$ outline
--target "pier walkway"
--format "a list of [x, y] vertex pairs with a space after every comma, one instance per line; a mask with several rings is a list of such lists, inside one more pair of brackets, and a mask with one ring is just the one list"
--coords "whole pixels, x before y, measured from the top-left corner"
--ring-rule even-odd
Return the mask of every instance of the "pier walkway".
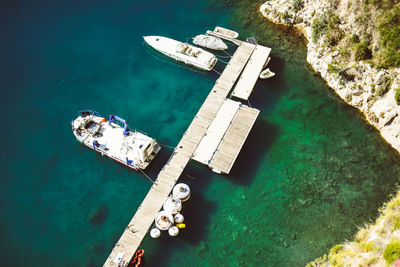
[[[160, 210], [165, 200], [168, 196], [205, 135], [221, 107], [227, 101], [232, 101], [227, 98], [239, 76], [242, 72], [256, 46], [246, 42], [239, 41], [239, 46], [207, 97], [166, 164], [159, 173], [156, 180], [143, 201], [139, 207], [105, 262], [104, 266], [127, 266], [148, 231], [153, 224], [155, 216]], [[231, 122], [226, 128], [222, 138], [221, 134], [218, 135], [219, 141], [215, 143], [218, 147], [213, 153], [213, 158], [208, 161], [209, 167], [228, 174], [258, 114], [258, 110], [240, 104]]]
[[267, 47], [259, 45], [257, 45], [250, 59], [238, 81], [231, 96], [233, 96], [247, 101], [251, 93], [267, 60], [269, 56], [271, 49]]

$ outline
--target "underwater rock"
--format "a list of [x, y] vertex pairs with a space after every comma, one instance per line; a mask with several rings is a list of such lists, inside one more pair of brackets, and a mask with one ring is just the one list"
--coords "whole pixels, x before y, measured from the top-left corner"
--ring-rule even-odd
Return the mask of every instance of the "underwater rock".
[[97, 207], [97, 209], [91, 212], [89, 216], [89, 221], [90, 225], [95, 226], [100, 225], [105, 222], [107, 218], [109, 213], [109, 209], [108, 206], [99, 206], [101, 207]]
[[283, 245], [286, 249], [287, 248], [289, 247], [289, 244], [285, 241], [284, 240]]
[[346, 140], [344, 140], [342, 144], [342, 147], [348, 149], [352, 147], [351, 143]]
[[201, 253], [208, 252], [209, 248], [207, 244], [208, 243], [206, 243], [203, 241], [202, 240], [197, 248], [197, 252]]

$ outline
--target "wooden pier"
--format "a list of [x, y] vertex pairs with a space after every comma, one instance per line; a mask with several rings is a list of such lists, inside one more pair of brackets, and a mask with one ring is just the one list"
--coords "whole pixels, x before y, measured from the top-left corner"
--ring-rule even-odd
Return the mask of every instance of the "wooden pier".
[[233, 96], [247, 101], [258, 79], [269, 56], [271, 49], [267, 47], [259, 45], [256, 45], [255, 49], [250, 59], [238, 81], [231, 96]]
[[[224, 103], [256, 46], [242, 41], [217, 81], [180, 141], [166, 164], [159, 173], [155, 182], [126, 228], [105, 262], [104, 266], [126, 266], [132, 258], [137, 249], [153, 223], [156, 215], [160, 210], [164, 202], [172, 190], [192, 156], [223, 103]], [[258, 110], [252, 109], [241, 104], [241, 109], [235, 116], [232, 123], [225, 134], [226, 138], [219, 145], [219, 151], [211, 162], [213, 167], [228, 173], [242, 146], [246, 137], [258, 114]], [[229, 154], [229, 162], [223, 159]], [[239, 141], [235, 140], [235, 136], [240, 136]]]

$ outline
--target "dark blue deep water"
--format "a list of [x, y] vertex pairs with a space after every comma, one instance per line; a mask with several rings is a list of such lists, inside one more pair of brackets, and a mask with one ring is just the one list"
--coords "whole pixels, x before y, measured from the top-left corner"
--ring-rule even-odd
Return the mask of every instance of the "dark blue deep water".
[[[377, 217], [377, 209], [396, 188], [400, 172], [399, 157], [361, 117], [357, 112], [345, 106], [305, 64], [305, 48], [302, 40], [286, 28], [276, 27], [263, 20], [257, 12], [258, 4], [248, 1], [18, 1], [3, 1], [0, 11], [1, 32], [0, 39], [1, 133], [0, 240], [0, 266], [101, 266], [152, 184], [144, 176], [98, 155], [79, 144], [73, 137], [69, 124], [79, 110], [87, 108], [96, 110], [106, 116], [111, 112], [128, 120], [131, 128], [144, 131], [164, 145], [175, 146], [188, 126], [218, 77], [215, 72], [204, 73], [174, 63], [156, 54], [143, 44], [143, 35], [163, 35], [183, 41], [218, 25], [237, 29], [243, 38], [255, 35], [261, 44], [272, 47], [271, 69], [278, 74], [275, 78], [258, 83], [250, 101], [261, 113], [230, 175], [220, 176], [194, 162], [189, 165], [181, 179], [192, 187], [193, 195], [182, 211], [186, 219], [187, 228], [176, 238], [144, 239], [146, 266], [238, 266], [300, 266], [328, 251], [336, 243], [352, 238], [358, 227]], [[153, 180], [173, 150], [165, 147], [146, 172]], [[216, 67], [219, 72], [223, 69], [222, 61]]]

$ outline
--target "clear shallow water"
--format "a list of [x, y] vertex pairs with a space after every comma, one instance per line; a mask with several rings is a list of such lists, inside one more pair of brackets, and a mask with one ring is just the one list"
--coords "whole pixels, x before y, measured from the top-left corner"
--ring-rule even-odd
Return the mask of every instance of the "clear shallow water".
[[[146, 237], [143, 243], [148, 266], [183, 264], [197, 266], [211, 265], [300, 266], [324, 253], [333, 245], [352, 237], [358, 226], [376, 217], [378, 208], [394, 189], [399, 180], [399, 158], [361, 118], [355, 111], [345, 106], [305, 64], [305, 49], [302, 41], [286, 29], [268, 24], [257, 14], [257, 5], [246, 1], [230, 2], [140, 1], [98, 2], [61, 2], [43, 1], [33, 4], [19, 2], [9, 3], [1, 12], [2, 25], [8, 25], [1, 37], [2, 51], [1, 79], [2, 114], [11, 114], [3, 118], [3, 145], [0, 196], [0, 248], [2, 252], [1, 265], [34, 266], [97, 266], [102, 264], [151, 185], [146, 178], [90, 151], [76, 142], [70, 130], [69, 122], [81, 108], [92, 108], [106, 115], [111, 112], [127, 119], [131, 127], [140, 129], [167, 145], [176, 145], [217, 78], [217, 74], [197, 72], [161, 59], [143, 45], [141, 35], [158, 34], [182, 40], [218, 25], [235, 28], [244, 37], [255, 35], [261, 43], [273, 48], [270, 68], [277, 73], [276, 78], [259, 83], [249, 101], [262, 112], [229, 177], [216, 175], [208, 169], [195, 163], [190, 164], [181, 178], [194, 189], [192, 199], [184, 206], [187, 228], [175, 240], [165, 236], [156, 241]], [[165, 148], [147, 172], [154, 178], [172, 151]]]

